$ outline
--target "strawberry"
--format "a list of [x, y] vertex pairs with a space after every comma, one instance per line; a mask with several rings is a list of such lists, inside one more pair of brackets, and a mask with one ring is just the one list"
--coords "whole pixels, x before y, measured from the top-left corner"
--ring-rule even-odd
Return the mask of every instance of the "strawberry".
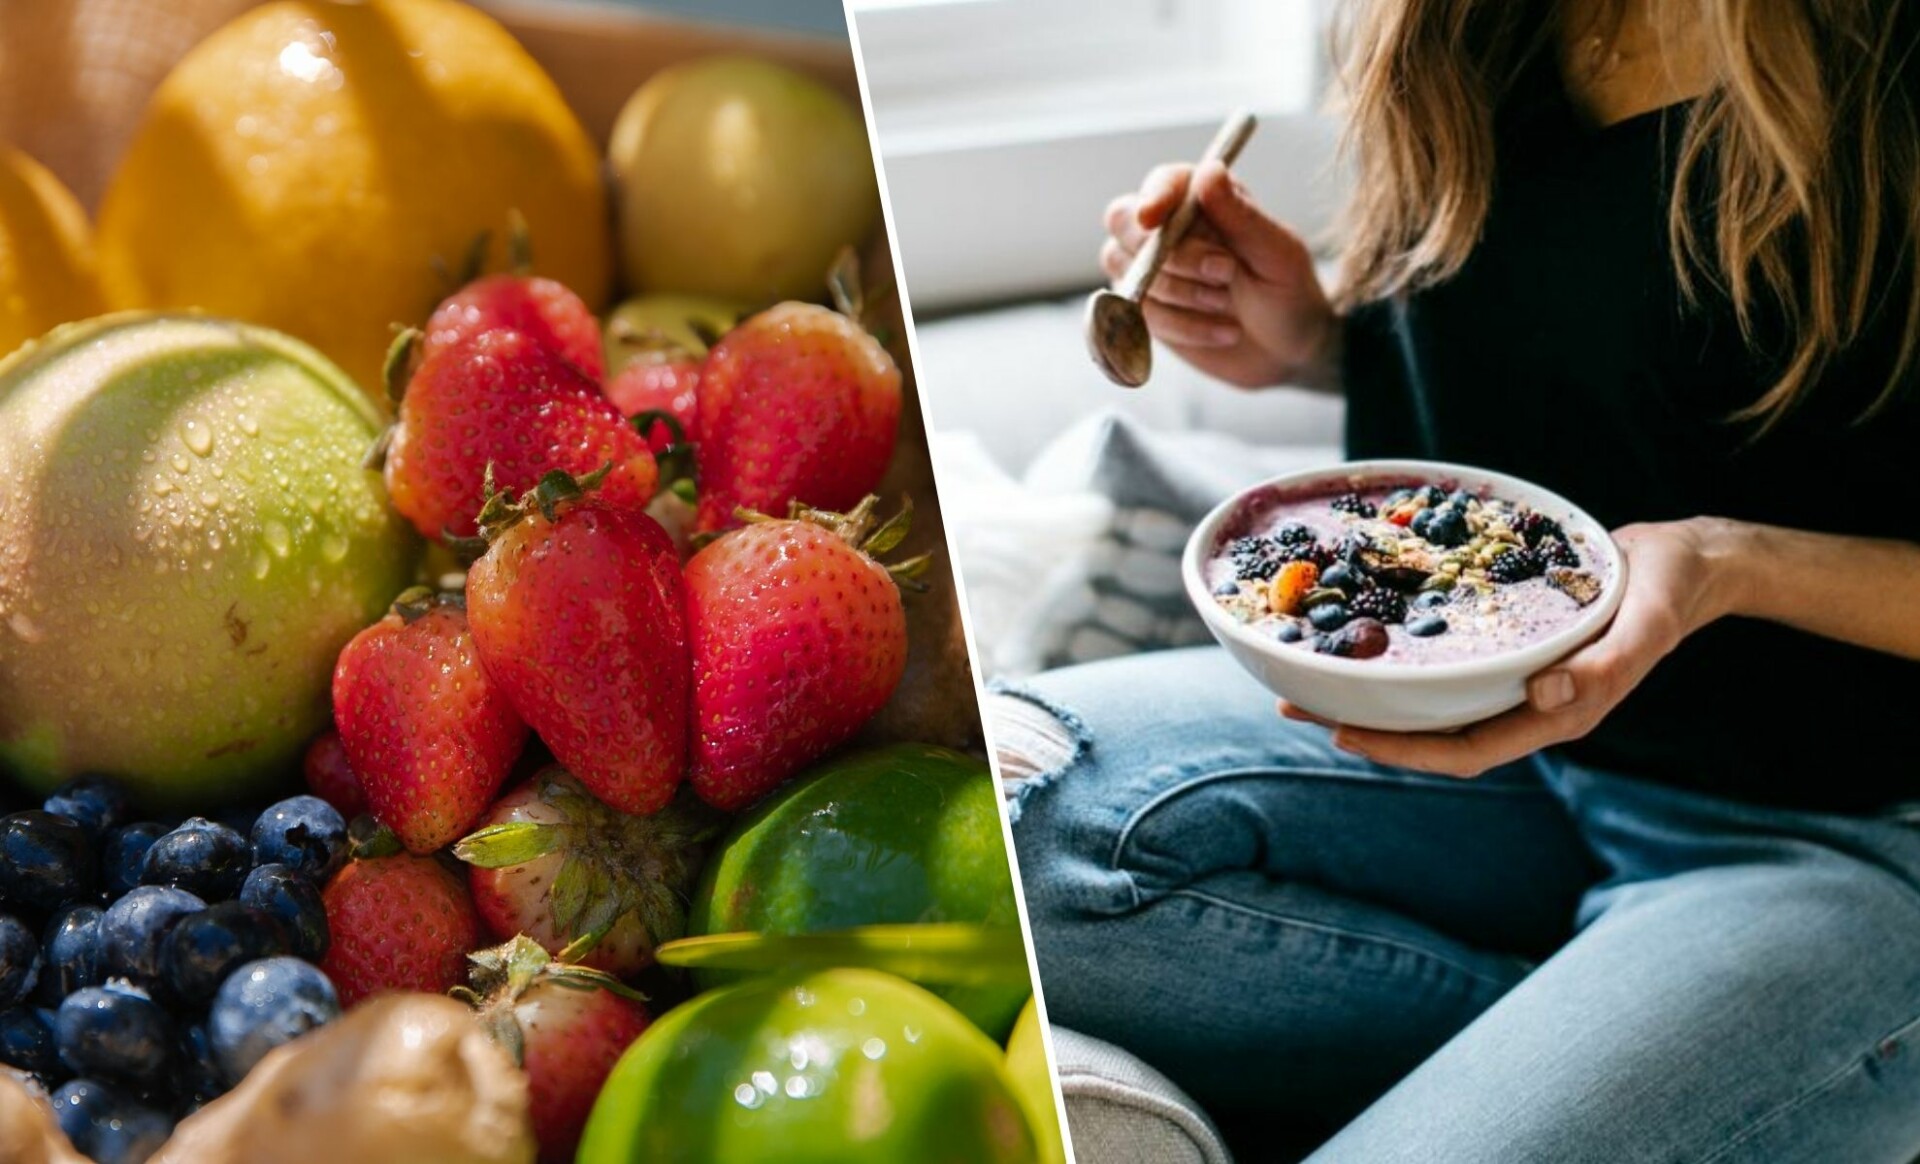
[[476, 279], [442, 302], [426, 323], [422, 357], [491, 330], [515, 330], [551, 349], [597, 383], [605, 375], [602, 342], [597, 320], [577, 295], [556, 280], [522, 275], [499, 274]]
[[[633, 418], [649, 412], [665, 413], [679, 423], [683, 432], [694, 432], [701, 362], [688, 356], [641, 356], [630, 360], [620, 372], [605, 384], [605, 394], [626, 417]], [[650, 449], [657, 457], [677, 443], [674, 433], [666, 423], [655, 421], [646, 426]]]
[[790, 521], [752, 515], [747, 527], [723, 535], [696, 554], [684, 567], [694, 668], [694, 759], [690, 781], [702, 800], [729, 811], [754, 802], [822, 754], [846, 740], [885, 704], [904, 672], [907, 645], [904, 613], [896, 578], [910, 581], [927, 563], [924, 556], [890, 568], [874, 560], [906, 536], [911, 506], [876, 530], [871, 529], [876, 498], [870, 496], [846, 516], [795, 506]]
[[401, 595], [385, 618], [361, 631], [338, 656], [332, 688], [335, 721], [348, 761], [359, 778], [370, 811], [413, 853], [431, 853], [458, 838], [486, 811], [525, 745], [528, 729], [478, 660], [462, 601], [418, 588]]
[[434, 858], [404, 853], [394, 839], [383, 835], [357, 847], [357, 856], [336, 874], [322, 893], [331, 941], [321, 967], [333, 983], [344, 1007], [384, 990], [412, 990], [441, 994], [462, 981], [465, 955], [483, 941], [482, 925], [463, 881]]
[[[427, 537], [473, 535], [473, 514], [483, 500], [483, 477], [490, 464], [499, 484], [516, 490], [533, 488], [543, 473], [556, 469], [583, 473], [610, 462], [613, 467], [600, 493], [604, 503], [641, 509], [654, 494], [659, 472], [646, 443], [588, 376], [540, 341], [513, 330], [494, 330], [435, 349], [404, 382], [397, 420], [384, 451], [385, 482], [393, 505]], [[402, 382], [418, 332], [403, 333], [389, 357], [390, 382]]]
[[512, 705], [563, 765], [602, 801], [623, 812], [650, 813], [663, 809], [686, 774], [691, 665], [688, 652], [684, 592], [677, 553], [669, 536], [655, 519], [584, 493], [596, 487], [605, 470], [580, 479], [555, 471], [517, 503], [510, 494], [491, 490], [477, 523], [489, 547], [467, 572], [468, 615], [482, 663]]
[[[476, 908], [491, 933], [502, 940], [524, 933], [554, 955], [628, 978], [652, 964], [655, 946], [684, 934], [688, 898], [701, 869], [707, 841], [719, 830], [720, 816], [684, 794], [653, 816], [633, 816], [605, 807], [560, 767], [550, 767], [505, 795], [484, 818], [481, 828], [455, 845], [454, 855], [470, 864], [469, 882]], [[592, 893], [572, 892], [567, 886], [592, 886]]]
[[480, 1021], [527, 1074], [529, 1116], [539, 1148], [539, 1164], [570, 1164], [599, 1091], [622, 1053], [651, 1024], [644, 997], [605, 974], [585, 967], [554, 962], [540, 946], [523, 936], [471, 955], [471, 988], [457, 988], [454, 994], [478, 1007]]
[[337, 732], [329, 730], [316, 737], [310, 744], [303, 757], [303, 775], [310, 792], [331, 804], [348, 821], [367, 811], [366, 798], [358, 777], [351, 767]]
[[791, 501], [829, 510], [849, 508], [878, 485], [892, 457], [901, 408], [901, 374], [884, 348], [852, 319], [822, 306], [783, 302], [741, 323], [714, 346], [701, 370], [695, 441], [700, 457], [699, 529], [710, 532], [734, 526], [737, 507], [784, 513]]

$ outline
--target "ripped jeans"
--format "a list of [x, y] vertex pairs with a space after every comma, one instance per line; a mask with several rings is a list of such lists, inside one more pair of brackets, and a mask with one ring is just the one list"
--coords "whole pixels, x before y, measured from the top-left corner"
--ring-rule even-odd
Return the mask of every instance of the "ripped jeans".
[[1920, 1152], [1920, 829], [1906, 822], [1767, 810], [1626, 779], [1543, 754], [1469, 781], [1382, 768], [1331, 748], [1324, 730], [1279, 719], [1272, 700], [1215, 648], [1165, 652], [1053, 672], [994, 702], [997, 737], [1010, 777], [1022, 775], [1014, 835], [1051, 1020], [1126, 1047], [1168, 1075], [1218, 1116], [1339, 1129], [1311, 1158], [1314, 1164], [1636, 1164], [1909, 1164]]

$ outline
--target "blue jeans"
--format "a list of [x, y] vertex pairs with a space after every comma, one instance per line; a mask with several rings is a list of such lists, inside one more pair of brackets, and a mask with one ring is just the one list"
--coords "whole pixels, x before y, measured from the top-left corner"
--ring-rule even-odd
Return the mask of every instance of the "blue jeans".
[[1920, 1151], [1920, 829], [1907, 822], [1766, 810], [1591, 770], [1547, 752], [1469, 782], [1379, 767], [1331, 748], [1324, 730], [1279, 719], [1271, 698], [1214, 648], [1159, 653], [1048, 673], [1015, 692], [1063, 723], [1071, 746], [1021, 791], [1014, 835], [1051, 1020], [1132, 1049], [1216, 1113], [1305, 1126], [1330, 1116], [1344, 1126], [1311, 1157], [1315, 1164], [1497, 1164], [1501, 1162], [1909, 1164]]

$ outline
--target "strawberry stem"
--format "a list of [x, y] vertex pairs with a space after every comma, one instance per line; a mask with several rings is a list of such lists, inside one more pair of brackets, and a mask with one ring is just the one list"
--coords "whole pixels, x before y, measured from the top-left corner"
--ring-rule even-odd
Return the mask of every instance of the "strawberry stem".
[[528, 223], [521, 211], [516, 207], [507, 211], [509, 267], [513, 274], [524, 277], [532, 274], [532, 248]]
[[384, 357], [382, 369], [382, 381], [390, 400], [397, 405], [402, 401], [413, 374], [415, 357], [424, 337], [420, 328], [407, 327], [399, 331], [390, 345]]
[[694, 448], [679, 420], [667, 411], [654, 409], [644, 411], [630, 418], [630, 423], [643, 438], [651, 439], [651, 427], [656, 423], [664, 425], [669, 430], [670, 440], [668, 446], [655, 455], [660, 482], [669, 486], [682, 480], [694, 480], [696, 465]]
[[515, 525], [537, 511], [549, 522], [555, 520], [561, 503], [580, 499], [598, 487], [614, 466], [610, 460], [592, 472], [577, 476], [562, 470], [551, 470], [542, 475], [535, 487], [516, 497], [512, 490], [496, 487], [493, 462], [488, 462], [483, 474], [483, 505], [476, 518], [476, 526], [483, 541], [490, 544]]
[[348, 826], [349, 854], [354, 859], [371, 859], [392, 856], [402, 852], [404, 847], [393, 832], [370, 815], [362, 815], [355, 818]]

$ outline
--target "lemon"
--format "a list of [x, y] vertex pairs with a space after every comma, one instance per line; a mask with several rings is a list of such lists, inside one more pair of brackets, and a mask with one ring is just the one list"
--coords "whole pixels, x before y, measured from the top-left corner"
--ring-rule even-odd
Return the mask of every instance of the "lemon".
[[92, 243], [85, 215], [75, 199], [53, 174], [23, 153], [0, 146], [0, 357], [57, 325], [99, 313], [100, 305]]
[[596, 150], [552, 81], [495, 20], [454, 0], [284, 0], [252, 10], [215, 32], [179, 63], [157, 91], [100, 209], [99, 242], [104, 289], [114, 307], [199, 308], [285, 331], [316, 346], [368, 389], [376, 386], [392, 322], [420, 322], [452, 288], [441, 271], [458, 268], [477, 234], [492, 231], [495, 270], [504, 264], [508, 211], [517, 208], [528, 222], [536, 271], [561, 281], [595, 307], [608, 296], [610, 250]]

